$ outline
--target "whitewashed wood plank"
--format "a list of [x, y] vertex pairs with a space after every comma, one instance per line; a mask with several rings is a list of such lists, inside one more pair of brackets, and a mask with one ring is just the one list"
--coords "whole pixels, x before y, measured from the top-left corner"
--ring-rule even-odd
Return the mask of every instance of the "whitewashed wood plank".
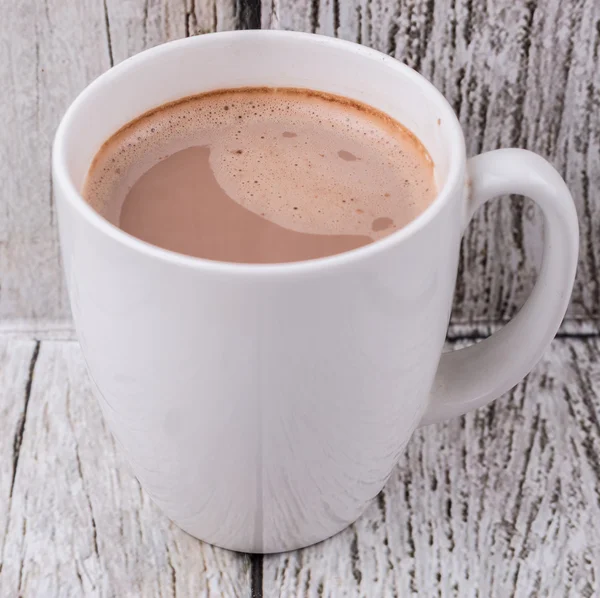
[[268, 9], [269, 0], [263, 2], [263, 11], [267, 8], [267, 13], [276, 14], [277, 18], [278, 28], [287, 30], [311, 32], [313, 33], [317, 32], [318, 26], [318, 2], [312, 2], [312, 0], [273, 0], [271, 3], [271, 10]]
[[[464, 127], [469, 155], [494, 148], [513, 146], [528, 148], [545, 156], [563, 173], [576, 199], [582, 232], [580, 265], [569, 318], [598, 318], [600, 314], [600, 172], [600, 75], [600, 3], [594, 0], [531, 2], [527, 0], [491, 2], [478, 0], [263, 0], [263, 26], [318, 32], [356, 41], [393, 55], [423, 73], [450, 100]], [[541, 250], [541, 217], [530, 201], [494, 201], [479, 211], [464, 240], [453, 319], [459, 323], [504, 320], [514, 314], [528, 295], [537, 274]]]
[[278, 13], [279, 11], [279, 0], [261, 0], [261, 29], [281, 29]]
[[264, 597], [311, 597], [434, 596], [455, 597], [556, 596], [590, 597], [600, 595], [600, 408], [600, 340], [558, 339], [532, 374], [511, 393], [489, 407], [458, 420], [418, 431], [386, 488], [353, 526], [326, 542], [298, 552], [264, 557]]
[[3, 133], [0, 142], [0, 179], [3, 183], [0, 192], [0, 319], [64, 319], [70, 317], [60, 260], [50, 177], [50, 152], [53, 135], [60, 118], [77, 93], [114, 63], [148, 47], [192, 33], [236, 27], [235, 0], [186, 0], [111, 0], [82, 0], [77, 2], [22, 0], [0, 0], [0, 38], [0, 77], [3, 93], [0, 111]]
[[[105, 6], [106, 24], [109, 35], [112, 60], [116, 64], [133, 55], [163, 42], [185, 37], [193, 14], [195, 18], [204, 16], [204, 12], [189, 13], [183, 0], [105, 0]], [[198, 26], [202, 27], [203, 23]]]
[[186, 36], [202, 34], [218, 30], [218, 16], [216, 3], [212, 0], [186, 0]]
[[15, 478], [21, 451], [25, 418], [31, 390], [31, 383], [39, 349], [39, 343], [32, 340], [0, 337], [0, 572], [2, 566], [7, 528], [9, 523], [9, 517], [14, 489]]
[[[0, 72], [6, 101], [0, 104], [0, 116], [5, 127], [1, 148], [0, 175], [5, 182], [0, 195], [3, 216], [0, 220], [0, 318], [64, 318], [70, 316], [60, 267], [49, 175], [51, 139], [58, 120], [76, 93], [111, 64], [149, 46], [189, 34], [251, 26], [278, 27], [324, 33], [352, 39], [397, 56], [429, 77], [451, 101], [465, 127], [470, 153], [505, 145], [528, 147], [548, 157], [565, 176], [576, 197], [582, 226], [581, 260], [570, 318], [598, 318], [600, 314], [600, 237], [596, 234], [600, 226], [600, 71], [597, 67], [600, 49], [600, 4], [595, 0], [502, 1], [493, 3], [481, 0], [207, 0], [85, 0], [75, 3], [0, 0], [0, 31], [6, 42], [0, 46]], [[541, 234], [539, 213], [527, 202], [512, 209], [508, 202], [494, 202], [481, 211], [468, 233], [463, 247], [454, 316], [456, 323], [504, 320], [520, 306], [531, 288], [538, 268]]]
[[[250, 593], [250, 565], [248, 557], [209, 546], [190, 537], [167, 520], [147, 497], [120, 458], [94, 399], [79, 347], [75, 342], [42, 342], [36, 363], [10, 508], [0, 576], [0, 596], [87, 597], [131, 596], [184, 597], [207, 596], [247, 597]], [[32, 361], [32, 342], [28, 343], [9, 358], [22, 363], [18, 367], [13, 363], [10, 376], [22, 402], [22, 382]], [[12, 397], [6, 391], [2, 396], [2, 409], [6, 409]], [[1, 425], [13, 431], [15, 425], [1, 421]]]
[[110, 35], [112, 56], [115, 64], [133, 55], [156, 45], [184, 37], [215, 31], [235, 29], [239, 26], [236, 9], [235, 0], [105, 0], [107, 24]]
[[4, 126], [0, 145], [0, 178], [2, 185], [0, 192], [0, 319], [12, 317], [43, 318], [68, 316], [68, 310], [60, 264], [50, 179], [50, 146], [55, 127], [66, 106], [85, 85], [109, 66], [106, 49], [102, 3], [92, 0], [70, 3], [53, 0], [46, 2], [0, 0], [0, 32], [3, 42], [0, 46], [0, 76], [3, 100], [0, 104], [0, 119]]

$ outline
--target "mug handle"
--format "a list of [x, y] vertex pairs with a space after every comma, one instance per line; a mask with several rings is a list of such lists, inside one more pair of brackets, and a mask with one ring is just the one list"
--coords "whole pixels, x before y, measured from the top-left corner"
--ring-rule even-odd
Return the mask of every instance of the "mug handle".
[[438, 422], [486, 405], [510, 389], [526, 376], [538, 361], [556, 333], [565, 314], [574, 282], [578, 256], [579, 236], [577, 216], [572, 197], [563, 179], [547, 161], [532, 152], [519, 149], [501, 149], [479, 155], [469, 160], [467, 168], [472, 190], [468, 196], [464, 223], [465, 229], [476, 210], [487, 201], [500, 195], [519, 194], [529, 197], [541, 208], [544, 220], [543, 260], [536, 284], [525, 304], [513, 319], [500, 330], [477, 344], [442, 355], [432, 388], [429, 405], [421, 422], [421, 426]]

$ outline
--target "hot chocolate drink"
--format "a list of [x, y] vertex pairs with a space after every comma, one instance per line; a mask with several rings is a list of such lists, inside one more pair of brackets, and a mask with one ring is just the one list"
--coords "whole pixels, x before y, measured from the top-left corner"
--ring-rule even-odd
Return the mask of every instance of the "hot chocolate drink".
[[424, 211], [436, 195], [433, 165], [423, 145], [402, 125], [381, 112], [353, 100], [303, 89], [248, 88], [218, 91], [182, 99], [149, 112], [124, 127], [102, 146], [89, 171], [83, 194], [89, 204], [112, 223], [144, 241], [172, 251], [213, 260], [247, 263], [282, 263], [318, 258], [358, 248], [399, 230]]

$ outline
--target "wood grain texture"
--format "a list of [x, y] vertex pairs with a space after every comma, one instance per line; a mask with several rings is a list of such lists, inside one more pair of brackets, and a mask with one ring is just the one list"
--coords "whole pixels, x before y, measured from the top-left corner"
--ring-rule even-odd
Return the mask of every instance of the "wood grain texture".
[[61, 268], [50, 175], [51, 142], [60, 118], [77, 93], [108, 68], [133, 54], [160, 43], [200, 32], [237, 28], [243, 25], [234, 0], [84, 0], [76, 2], [23, 0], [18, 2], [0, 0], [0, 39], [0, 78], [3, 94], [0, 109], [3, 132], [0, 142], [0, 285], [0, 319], [70, 319], [70, 314]]
[[0, 341], [0, 404], [0, 576], [4, 560], [6, 532], [8, 528], [16, 475], [21, 451], [26, 411], [30, 396], [33, 372], [39, 351], [39, 342], [32, 340], [11, 339]]
[[0, 596], [45, 597], [196, 597], [248, 597], [250, 593], [250, 559], [246, 556], [211, 547], [192, 538], [177, 528], [164, 517], [145, 494], [120, 458], [111, 435], [107, 431], [94, 398], [78, 344], [70, 341], [46, 342], [0, 338], [0, 533]]
[[[263, 0], [262, 26], [322, 33], [356, 41], [397, 57], [425, 75], [450, 100], [464, 127], [469, 155], [500, 147], [524, 147], [539, 153], [551, 161], [565, 177], [577, 203], [582, 232], [580, 265], [569, 318], [598, 318], [600, 314], [600, 79], [599, 59], [600, 37], [600, 3], [596, 0], [545, 1], [517, 0], [490, 2], [479, 0]], [[530, 292], [539, 267], [542, 233], [541, 216], [530, 201], [500, 201], [489, 202], [476, 216], [464, 239], [453, 320], [461, 323], [505, 320], [515, 313]]]
[[458, 420], [418, 431], [384, 490], [355, 524], [330, 540], [301, 551], [252, 559], [198, 542], [173, 526], [153, 505], [124, 465], [92, 396], [80, 349], [76, 342], [0, 337], [0, 596], [251, 596], [252, 583], [266, 597], [458, 596], [462, 597], [547, 596], [591, 597], [600, 595], [600, 411], [596, 398], [600, 392], [600, 338], [558, 338], [534, 372], [512, 392], [488, 407]]
[[0, 104], [0, 118], [3, 124], [0, 160], [0, 178], [2, 182], [0, 193], [0, 318], [15, 317], [41, 318], [66, 316], [68, 311], [61, 273], [50, 176], [50, 147], [54, 130], [63, 111], [79, 90], [109, 66], [106, 49], [102, 3], [86, 1], [71, 3], [49, 0], [45, 3], [28, 0], [16, 3], [2, 0], [0, 4], [2, 15], [0, 22], [0, 78], [3, 95]]
[[[503, 146], [527, 147], [547, 157], [564, 175], [576, 198], [582, 233], [580, 265], [569, 318], [596, 319], [600, 318], [600, 113], [600, 3], [596, 0], [504, 0], [492, 3], [481, 0], [87, 0], [81, 2], [0, 0], [1, 19], [0, 75], [6, 100], [0, 104], [0, 116], [5, 127], [0, 149], [0, 176], [4, 182], [0, 195], [0, 318], [70, 318], [61, 272], [50, 179], [50, 143], [60, 117], [79, 90], [110, 66], [143, 49], [169, 40], [215, 30], [266, 27], [313, 31], [357, 41], [398, 57], [427, 76], [451, 101], [465, 128], [469, 154]], [[478, 213], [463, 242], [453, 321], [463, 324], [506, 320], [528, 296], [538, 269], [542, 234], [540, 214], [529, 201], [491, 201]]]
[[600, 407], [596, 399], [600, 391], [600, 340], [592, 339], [557, 339], [533, 373], [513, 391], [487, 408], [445, 424], [418, 430], [385, 489], [356, 523], [330, 540], [301, 551], [264, 557], [263, 588], [264, 597], [399, 597], [414, 596], [473, 597], [540, 596], [586, 598], [600, 595]]

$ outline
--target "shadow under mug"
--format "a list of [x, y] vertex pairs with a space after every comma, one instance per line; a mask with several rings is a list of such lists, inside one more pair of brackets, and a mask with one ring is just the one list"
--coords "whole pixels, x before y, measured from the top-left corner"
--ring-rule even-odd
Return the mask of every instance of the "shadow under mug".
[[[578, 250], [578, 224], [572, 199], [560, 175], [542, 158], [521, 149], [498, 150], [467, 160], [461, 127], [449, 104], [426, 79], [391, 57], [349, 42], [308, 34], [277, 31], [245, 31], [205, 35], [161, 45], [122, 62], [90, 84], [69, 108], [58, 129], [53, 149], [53, 172], [64, 264], [76, 330], [103, 413], [140, 483], [165, 513], [190, 534], [222, 547], [249, 552], [272, 552], [299, 548], [329, 537], [354, 521], [383, 486], [415, 428], [478, 408], [504, 393], [528, 373], [556, 333], [567, 306], [574, 279]], [[103, 142], [127, 122], [161, 104], [204, 91], [247, 86], [301, 87], [343, 95], [382, 110], [409, 128], [423, 143], [433, 159], [439, 194], [430, 207], [402, 230], [372, 244], [343, 254], [300, 263], [261, 265], [221, 263], [180, 255], [145, 243], [112, 226], [85, 203], [80, 194], [89, 165]], [[530, 196], [543, 211], [545, 229], [543, 262], [537, 283], [525, 306], [507, 326], [475, 346], [441, 354], [451, 309], [461, 237], [475, 210], [492, 197], [514, 193]]]

